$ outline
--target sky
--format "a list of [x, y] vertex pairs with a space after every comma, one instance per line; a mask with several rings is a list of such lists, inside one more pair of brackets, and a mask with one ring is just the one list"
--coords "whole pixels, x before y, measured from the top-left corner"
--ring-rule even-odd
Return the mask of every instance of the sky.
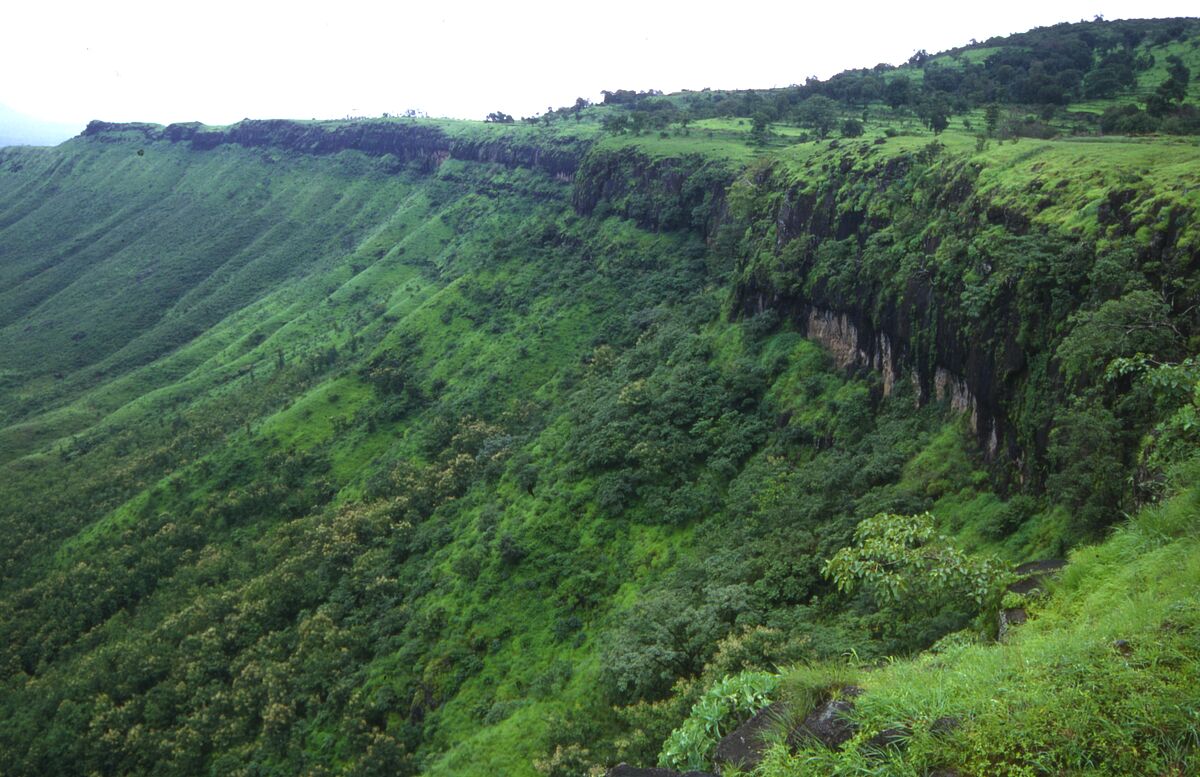
[[1067, 20], [1198, 15], [1196, 0], [933, 2], [704, 2], [521, 0], [368, 3], [346, 0], [336, 4], [245, 0], [16, 2], [2, 14], [6, 35], [0, 50], [0, 106], [43, 122], [81, 126], [89, 120], [229, 123], [245, 118], [335, 118], [419, 110], [434, 116], [479, 118], [496, 109], [521, 117], [620, 88], [665, 90], [783, 86], [851, 68], [903, 62], [918, 48], [934, 51]]

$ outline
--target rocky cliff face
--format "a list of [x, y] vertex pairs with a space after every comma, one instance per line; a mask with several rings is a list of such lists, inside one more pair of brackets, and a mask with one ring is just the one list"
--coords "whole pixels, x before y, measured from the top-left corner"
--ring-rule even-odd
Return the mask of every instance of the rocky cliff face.
[[[964, 377], [941, 365], [936, 357], [928, 363], [921, 364], [914, 361], [907, 343], [894, 345], [893, 335], [862, 320], [857, 313], [808, 306], [807, 314], [794, 312], [792, 316], [806, 336], [824, 346], [831, 354], [836, 365], [843, 369], [870, 369], [881, 374], [883, 396], [891, 395], [899, 381], [907, 377], [913, 385], [917, 402], [944, 401], [955, 411], [967, 416], [987, 454], [992, 457], [998, 452], [1001, 434], [1004, 428], [1003, 417], [997, 413], [999, 402], [980, 402], [971, 383]], [[984, 376], [980, 375], [975, 387], [986, 383]]]
[[355, 150], [374, 156], [392, 155], [406, 163], [416, 163], [426, 170], [433, 170], [446, 159], [502, 164], [506, 166], [536, 169], [556, 177], [567, 179], [574, 175], [587, 148], [587, 143], [567, 138], [555, 139], [525, 137], [520, 128], [497, 128], [492, 132], [454, 138], [435, 125], [413, 122], [378, 120], [331, 124], [285, 120], [245, 120], [225, 128], [210, 128], [198, 123], [178, 123], [167, 126], [139, 123], [91, 122], [81, 135], [100, 141], [138, 136], [147, 139], [189, 144], [196, 149], [211, 149], [224, 144], [234, 144], [250, 148], [273, 147], [301, 153], [325, 155], [344, 150]]
[[737, 174], [731, 166], [695, 155], [654, 159], [631, 147], [618, 150], [594, 150], [585, 156], [574, 181], [573, 204], [577, 211], [585, 215], [610, 213], [635, 220], [642, 228], [657, 230], [692, 229], [709, 238], [725, 219], [725, 193]]
[[[964, 334], [964, 326], [949, 310], [942, 290], [926, 275], [909, 276], [900, 294], [886, 292], [864, 276], [855, 280], [850, 291], [806, 278], [816, 263], [818, 249], [825, 241], [842, 241], [851, 246], [844, 261], [861, 262], [863, 246], [890, 223], [883, 211], [867, 207], [872, 197], [881, 197], [891, 188], [912, 185], [914, 158], [902, 155], [866, 169], [849, 164], [848, 159], [816, 188], [808, 181], [782, 185], [768, 172], [758, 183], [759, 188], [776, 189], [766, 212], [757, 215], [769, 224], [770, 250], [777, 254], [790, 251], [799, 270], [785, 286], [742, 260], [742, 278], [734, 290], [734, 309], [749, 316], [771, 308], [793, 322], [800, 330], [829, 349], [839, 367], [871, 369], [881, 374], [884, 395], [890, 395], [900, 379], [912, 380], [917, 402], [946, 401], [952, 409], [966, 414], [983, 450], [990, 458], [1002, 454], [1019, 461], [1020, 447], [1008, 418], [1006, 392], [1026, 366], [1026, 357], [1014, 338], [1005, 333], [999, 344], [978, 342]], [[945, 203], [959, 203], [969, 196], [969, 184], [957, 177], [937, 183]], [[916, 250], [929, 256], [937, 250], [939, 237], [927, 235]], [[927, 207], [941, 207], [935, 199]]]
[[[332, 123], [247, 120], [223, 129], [188, 123], [170, 125], [91, 123], [82, 135], [97, 142], [134, 139], [188, 144], [197, 150], [232, 144], [252, 148], [271, 147], [309, 154], [329, 154], [348, 149], [397, 159], [431, 172], [448, 159], [527, 167], [573, 183], [572, 205], [582, 215], [618, 215], [653, 230], [691, 230], [704, 237], [733, 267], [732, 311], [745, 317], [772, 309], [830, 350], [839, 366], [877, 370], [887, 395], [903, 380], [911, 380], [918, 402], [944, 401], [967, 416], [987, 456], [1014, 463], [1018, 473], [1047, 446], [1050, 419], [1022, 414], [1022, 394], [1060, 390], [1051, 335], [1059, 336], [1069, 314], [1087, 269], [1074, 281], [1058, 279], [1040, 289], [1019, 291], [1021, 268], [1007, 270], [1015, 280], [992, 297], [983, 314], [963, 310], [968, 245], [983, 233], [1004, 235], [999, 241], [1028, 238], [1046, 256], [1068, 251], [1075, 238], [1036, 227], [1028, 216], [976, 189], [980, 167], [970, 160], [939, 158], [936, 144], [916, 153], [882, 154], [866, 143], [824, 147], [806, 172], [780, 163], [757, 164], [746, 172], [733, 162], [696, 155], [657, 157], [634, 145], [619, 148], [517, 126], [451, 134], [433, 123], [386, 120]], [[1180, 220], [1172, 211], [1168, 226], [1144, 248], [1147, 261], [1195, 262], [1178, 249]], [[1134, 233], [1129, 196], [1115, 194], [1099, 209], [1098, 222], [1117, 238]], [[841, 253], [832, 260], [821, 253], [832, 245]], [[992, 273], [991, 258], [984, 258], [979, 273]], [[1039, 312], [1059, 308], [1055, 322]], [[1069, 265], [1053, 258], [1047, 268]]]
[[[947, 401], [953, 409], [967, 414], [989, 456], [998, 452], [1005, 433], [1003, 407], [994, 389], [991, 354], [964, 341], [951, 323], [937, 321], [933, 289], [917, 283], [906, 301], [873, 299], [869, 291], [849, 300], [822, 293], [798, 295], [749, 275], [735, 286], [735, 310], [743, 316], [774, 309], [831, 352], [838, 367], [873, 369], [881, 374], [885, 396], [905, 374], [913, 381], [918, 402]], [[631, 148], [614, 151], [594, 151], [586, 156], [575, 178], [573, 204], [581, 214], [616, 213], [650, 229], [694, 229], [711, 241], [721, 226], [731, 223], [727, 193], [737, 174], [728, 167], [697, 157], [654, 159]], [[781, 185], [766, 174], [757, 184], [776, 191], [768, 218], [774, 223], [773, 249], [778, 251], [794, 241], [815, 248], [823, 241], [865, 237], [888, 223], [858, 207], [847, 208], [839, 198], [839, 176], [855, 176], [850, 164], [843, 164], [826, 185], [814, 191], [801, 184]], [[871, 186], [880, 191], [905, 179], [911, 173], [913, 159], [904, 155], [871, 170]], [[937, 326], [936, 348], [914, 348], [915, 331], [933, 320]], [[956, 188], [945, 195], [952, 200], [965, 194]]]

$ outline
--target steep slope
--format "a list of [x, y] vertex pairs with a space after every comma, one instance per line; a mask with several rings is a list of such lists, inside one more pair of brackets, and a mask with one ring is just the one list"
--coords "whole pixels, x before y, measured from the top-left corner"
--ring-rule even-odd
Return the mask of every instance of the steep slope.
[[[982, 709], [983, 684], [1028, 677], [1002, 668], [1028, 641], [1040, 661], [1062, 645], [1078, 647], [1080, 683], [1107, 674], [1085, 632], [1108, 604], [1118, 613], [1098, 639], [1150, 640], [1162, 608], [1128, 614], [1175, 583], [1184, 603], [1196, 514], [1186, 475], [1194, 455], [1200, 192], [1195, 138], [978, 136], [962, 123], [935, 133], [882, 105], [842, 139], [817, 141], [801, 128], [712, 115], [647, 135], [603, 129], [660, 101], [695, 105], [695, 95], [651, 96], [515, 125], [390, 119], [356, 122], [249, 121], [226, 128], [103, 124], [57, 148], [0, 150], [0, 530], [8, 540], [0, 550], [0, 746], [3, 774], [577, 774], [622, 760], [650, 764], [708, 686], [740, 672], [804, 662], [782, 678], [794, 711], [887, 656], [910, 654], [958, 631], [937, 656], [861, 678], [860, 738], [841, 751], [776, 748], [764, 770], [862, 770], [869, 738], [889, 727], [916, 731], [941, 715], [971, 719], [949, 743], [919, 740], [894, 768], [1038, 769], [983, 746], [1003, 717]], [[1184, 490], [1105, 547], [1076, 554], [1062, 593], [1010, 647], [986, 646], [998, 600], [946, 597], [905, 604], [825, 577], [825, 561], [854, 543], [863, 517], [930, 512], [964, 550], [1018, 562], [1054, 556], [1101, 537], [1124, 513]], [[1194, 704], [1193, 657], [1178, 641], [1178, 674], [1151, 674], [1146, 699]], [[1160, 766], [1191, 765], [1186, 720], [1171, 718]], [[928, 661], [955, 661], [967, 678], [929, 684]], [[1126, 586], [1132, 601], [1083, 600], [1092, 585]], [[1128, 770], [1140, 733], [1113, 750], [1112, 770]], [[1187, 47], [1184, 36], [1138, 38], [1137, 47]], [[1170, 569], [1160, 588], [1141, 583], [1146, 569]], [[1090, 733], [1080, 759], [1104, 751], [1102, 734]]]

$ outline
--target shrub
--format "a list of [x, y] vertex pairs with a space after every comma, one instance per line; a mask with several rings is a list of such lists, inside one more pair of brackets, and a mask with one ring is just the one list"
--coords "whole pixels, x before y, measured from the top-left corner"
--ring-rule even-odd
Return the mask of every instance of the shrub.
[[658, 762], [663, 767], [684, 770], [700, 770], [706, 767], [710, 754], [720, 739], [771, 702], [769, 696], [778, 688], [779, 680], [777, 675], [764, 672], [745, 672], [722, 679], [708, 690], [692, 708], [688, 718], [665, 742]]

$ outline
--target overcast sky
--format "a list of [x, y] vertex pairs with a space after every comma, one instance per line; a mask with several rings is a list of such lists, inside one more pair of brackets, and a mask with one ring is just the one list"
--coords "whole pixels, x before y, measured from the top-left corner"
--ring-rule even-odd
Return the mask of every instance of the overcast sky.
[[921, 47], [932, 52], [1037, 26], [1082, 19], [1180, 16], [1200, 13], [1196, 1], [1020, 0], [921, 2], [667, 2], [644, 0], [441, 2], [341, 3], [258, 2], [254, 0], [17, 2], [3, 13], [4, 42], [0, 49], [0, 104], [44, 121], [81, 124], [90, 119], [229, 123], [245, 117], [331, 118], [419, 109], [432, 115], [478, 118], [495, 109], [524, 116], [617, 88], [665, 90], [781, 86], [849, 68], [901, 62]]

